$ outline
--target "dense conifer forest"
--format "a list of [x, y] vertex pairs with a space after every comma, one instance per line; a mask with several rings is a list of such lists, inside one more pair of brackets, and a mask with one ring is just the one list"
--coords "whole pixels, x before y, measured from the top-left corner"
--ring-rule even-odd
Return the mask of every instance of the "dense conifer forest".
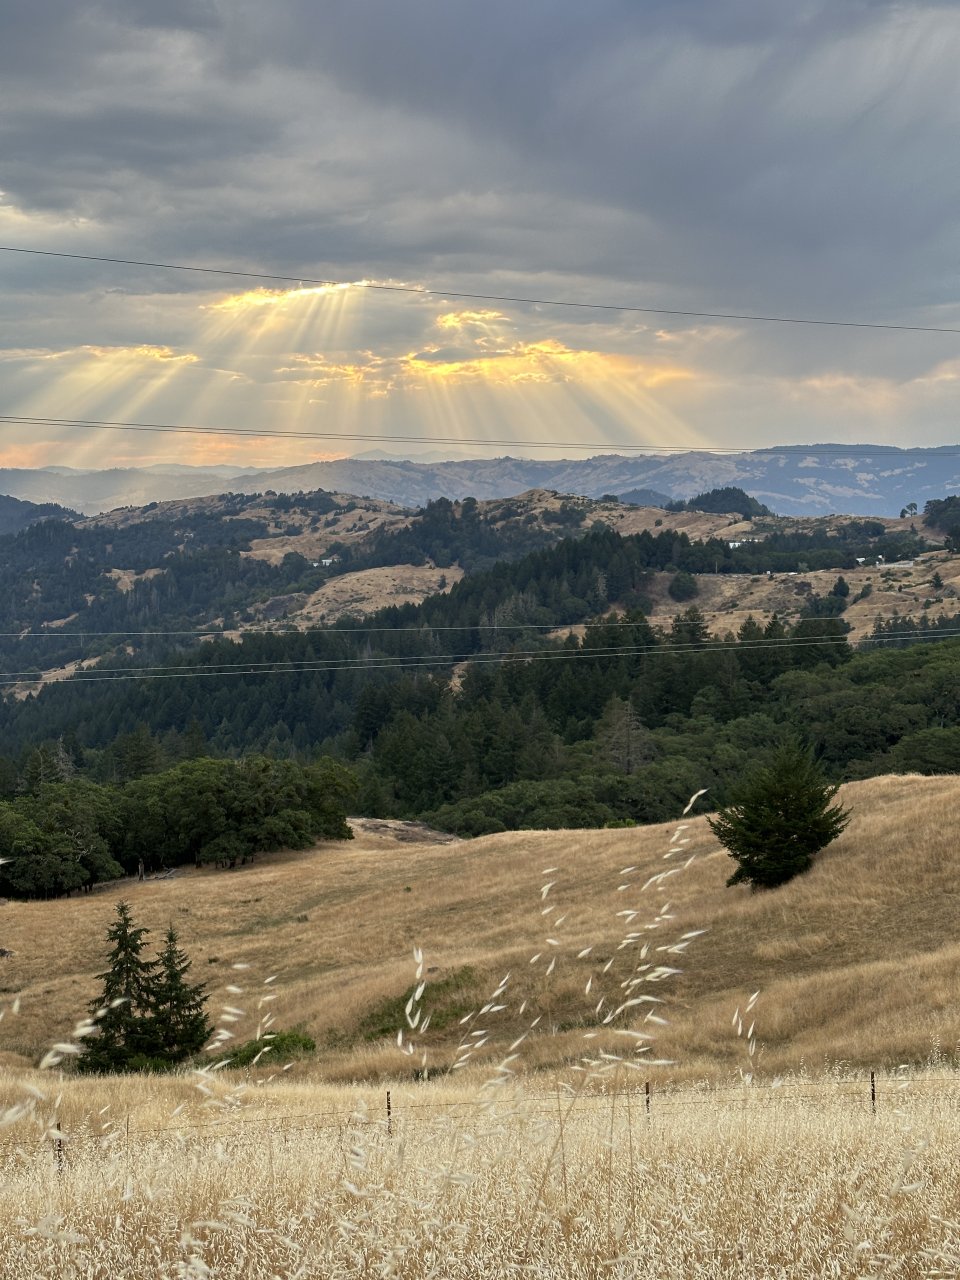
[[[666, 820], [702, 787], [711, 808], [721, 804], [756, 753], [799, 735], [834, 782], [895, 770], [960, 771], [960, 700], [955, 679], [957, 619], [887, 621], [856, 651], [848, 644], [844, 570], [865, 552], [894, 560], [923, 547], [917, 534], [890, 536], [878, 522], [856, 521], [839, 535], [785, 534], [739, 546], [665, 531], [622, 537], [604, 526], [469, 575], [443, 596], [322, 629], [172, 645], [169, 636], [119, 651], [82, 675], [0, 704], [0, 857], [8, 857], [0, 892], [31, 895], [65, 892], [148, 865], [235, 861], [263, 848], [300, 845], [322, 834], [344, 834], [343, 813], [423, 819], [466, 836], [521, 827], [603, 826]], [[795, 572], [837, 568], [839, 575], [827, 596], [810, 595], [797, 622], [743, 620], [734, 632], [712, 632], [696, 607], [680, 607], [670, 627], [652, 628], [644, 613], [653, 572], [671, 572], [674, 582], [704, 573]], [[42, 591], [77, 590], [102, 567], [104, 534], [51, 521], [20, 534], [4, 573], [24, 575], [37, 549], [73, 547]], [[401, 531], [402, 554], [461, 555], [464, 537], [480, 558], [492, 544], [489, 526], [473, 534], [469, 504], [436, 504], [416, 538]], [[224, 598], [223, 560], [254, 532], [241, 520], [211, 525], [204, 548], [172, 582], [191, 582], [203, 609]], [[160, 523], [132, 525], [124, 562], [149, 564], [172, 535]], [[277, 567], [238, 557], [254, 576]], [[386, 536], [375, 542], [371, 557], [385, 556]]]

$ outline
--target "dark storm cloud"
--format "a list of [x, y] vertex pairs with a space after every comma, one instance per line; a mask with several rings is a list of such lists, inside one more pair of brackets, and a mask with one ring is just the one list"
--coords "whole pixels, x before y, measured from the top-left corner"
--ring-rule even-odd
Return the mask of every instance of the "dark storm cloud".
[[[263, 34], [258, 48], [282, 62], [317, 67], [362, 97], [389, 103], [401, 113], [455, 121], [470, 138], [495, 139], [536, 189], [637, 218], [594, 265], [610, 274], [677, 284], [744, 300], [768, 297], [887, 307], [905, 291], [915, 303], [953, 299], [956, 275], [943, 279], [942, 264], [956, 247], [960, 174], [948, 163], [957, 129], [956, 27], [938, 28], [949, 8], [885, 3], [697, 3], [565, 5], [492, 3], [479, 7], [420, 2], [398, 6], [379, 0], [353, 0], [321, 10], [304, 3]], [[489, 176], [518, 181], [509, 162]]]
[[[716, 309], [778, 311], [950, 323], [958, 314], [960, 172], [952, 160], [960, 117], [956, 80], [960, 27], [956, 6], [853, 0], [491, 0], [480, 6], [449, 0], [273, 0], [38, 2], [6, 7], [0, 23], [0, 191], [28, 220], [17, 224], [19, 242], [125, 256], [228, 262], [292, 274], [415, 279], [444, 287]], [[208, 280], [2, 260], [2, 279], [42, 290], [73, 280], [88, 290], [206, 289]], [[768, 370], [821, 366], [836, 350], [836, 337], [781, 330], [750, 335], [751, 350]], [[867, 342], [853, 347], [858, 365], [891, 359]]]

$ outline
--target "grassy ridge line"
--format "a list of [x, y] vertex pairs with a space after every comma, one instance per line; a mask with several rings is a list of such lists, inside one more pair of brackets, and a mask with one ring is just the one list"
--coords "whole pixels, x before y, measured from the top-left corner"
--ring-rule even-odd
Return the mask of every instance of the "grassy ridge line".
[[[321, 846], [306, 855], [276, 855], [235, 873], [187, 872], [168, 881], [113, 886], [97, 894], [51, 903], [8, 903], [0, 909], [3, 944], [16, 954], [0, 961], [4, 1007], [21, 991], [21, 1012], [0, 1022], [0, 1049], [25, 1064], [65, 1035], [97, 988], [94, 975], [103, 968], [103, 936], [117, 898], [127, 896], [137, 919], [159, 935], [171, 919], [211, 993], [211, 1010], [237, 1003], [251, 1011], [237, 1038], [252, 1034], [263, 979], [275, 974], [277, 1026], [302, 1025], [320, 1045], [318, 1057], [295, 1070], [333, 1080], [408, 1075], [416, 1064], [387, 1039], [364, 1034], [380, 1018], [396, 1028], [413, 978], [412, 948], [423, 948], [427, 986], [423, 1002], [438, 1022], [422, 1039], [431, 1066], [449, 1065], [461, 1034], [460, 1016], [479, 1007], [509, 970], [505, 1009], [490, 1016], [490, 1044], [478, 1058], [493, 1061], [538, 1012], [543, 1022], [522, 1048], [525, 1067], [554, 1067], [605, 1046], [625, 1047], [608, 1029], [587, 1043], [598, 1022], [593, 1010], [601, 991], [614, 1002], [636, 961], [636, 946], [618, 949], [627, 927], [617, 912], [636, 908], [640, 926], [671, 898], [670, 917], [650, 939], [662, 946], [693, 930], [706, 930], [676, 963], [683, 970], [655, 993], [666, 998], [668, 1025], [656, 1028], [655, 1055], [678, 1060], [673, 1079], [725, 1078], [746, 1062], [744, 1044], [730, 1032], [731, 1014], [754, 989], [763, 992], [756, 1012], [757, 1070], [765, 1076], [839, 1060], [876, 1068], [926, 1060], [937, 1047], [952, 1056], [960, 1039], [960, 1009], [955, 999], [957, 891], [952, 833], [960, 816], [960, 778], [904, 776], [850, 784], [841, 793], [854, 815], [849, 830], [821, 856], [811, 873], [769, 894], [723, 887], [731, 866], [702, 819], [692, 819], [683, 836], [696, 860], [683, 874], [641, 892], [644, 881], [668, 867], [662, 856], [676, 825], [629, 830], [508, 833], [453, 845], [408, 844], [366, 832], [348, 847]], [[541, 886], [549, 879], [556, 915], [544, 918]], [[239, 982], [249, 990], [246, 1000], [226, 990]]]

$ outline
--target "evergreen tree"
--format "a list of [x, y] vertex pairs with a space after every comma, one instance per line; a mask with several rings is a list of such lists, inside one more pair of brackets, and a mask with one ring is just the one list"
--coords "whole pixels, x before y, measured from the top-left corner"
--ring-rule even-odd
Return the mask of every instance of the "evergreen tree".
[[609, 700], [597, 725], [594, 736], [599, 745], [602, 757], [619, 773], [630, 775], [652, 758], [653, 753], [651, 737], [630, 701], [615, 695]]
[[98, 1029], [78, 1061], [78, 1070], [89, 1073], [113, 1073], [170, 1068], [203, 1049], [211, 1027], [204, 1011], [204, 986], [187, 981], [190, 961], [178, 945], [178, 935], [171, 925], [168, 929], [164, 947], [157, 959], [147, 960], [142, 957], [148, 930], [134, 925], [127, 903], [119, 902], [116, 909], [117, 918], [106, 934], [113, 947], [109, 955], [109, 969], [98, 977], [103, 984], [102, 994], [89, 1006]]
[[119, 1072], [133, 1069], [149, 1055], [151, 1047], [150, 1013], [151, 993], [157, 962], [145, 960], [142, 955], [147, 929], [134, 925], [128, 905], [121, 901], [116, 906], [117, 919], [108, 930], [107, 939], [114, 944], [109, 954], [109, 970], [97, 976], [103, 985], [101, 995], [88, 1006], [99, 1029], [78, 1060], [78, 1070], [91, 1073]]
[[814, 855], [836, 838], [849, 823], [849, 813], [840, 806], [831, 804], [839, 788], [828, 783], [809, 751], [794, 743], [781, 748], [768, 762], [748, 778], [733, 803], [721, 810], [708, 824], [739, 865], [727, 884], [749, 883], [753, 889], [775, 887], [810, 869]]
[[668, 587], [668, 592], [671, 598], [679, 603], [695, 598], [699, 593], [699, 587], [695, 577], [685, 570], [681, 570], [672, 577]]
[[199, 1052], [207, 1041], [211, 1027], [205, 1011], [204, 983], [192, 984], [186, 978], [192, 963], [178, 945], [178, 935], [171, 924], [165, 936], [165, 944], [157, 960], [148, 995], [149, 1019], [148, 1033], [150, 1057], [172, 1065], [179, 1063]]

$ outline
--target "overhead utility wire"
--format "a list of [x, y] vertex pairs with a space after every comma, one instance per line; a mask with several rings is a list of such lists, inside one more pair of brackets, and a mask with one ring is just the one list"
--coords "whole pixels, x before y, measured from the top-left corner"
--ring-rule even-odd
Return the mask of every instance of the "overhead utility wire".
[[[645, 616], [642, 620], [632, 620], [620, 617], [607, 621], [577, 621], [542, 623], [522, 622], [500, 623], [467, 623], [455, 625], [434, 625], [428, 622], [406, 626], [359, 626], [341, 627], [334, 623], [318, 623], [305, 627], [268, 628], [243, 626], [226, 626], [221, 630], [132, 630], [119, 628], [101, 631], [82, 629], [75, 631], [56, 629], [41, 631], [0, 631], [0, 639], [72, 638], [81, 640], [103, 637], [191, 637], [199, 639], [232, 640], [235, 635], [286, 637], [300, 635], [314, 638], [318, 635], [331, 636], [358, 634], [400, 634], [428, 632], [496, 631], [524, 630], [537, 631], [563, 631], [581, 627], [593, 629], [626, 628], [656, 622]], [[753, 608], [704, 610], [696, 606], [701, 617], [722, 619], [732, 615], [762, 615], [769, 613], [782, 621], [789, 620], [786, 612], [773, 611], [757, 605]], [[902, 621], [927, 615], [898, 614]]]
[[[716, 651], [722, 640], [707, 638], [706, 640], [622, 645], [593, 645], [559, 653], [537, 649], [480, 650], [457, 653], [360, 656], [338, 656], [295, 659], [276, 659], [259, 662], [250, 661], [171, 664], [133, 668], [137, 672], [195, 671], [201, 668], [205, 674], [229, 673], [242, 666], [244, 673], [268, 670], [296, 672], [306, 670], [343, 669], [382, 669], [398, 663], [455, 663], [482, 660], [566, 657], [639, 655], [667, 651], [672, 653]], [[739, 640], [732, 646], [738, 651], [785, 647], [846, 640], [846, 633], [840, 636], [816, 637], [763, 637]], [[873, 639], [879, 642], [887, 639], [916, 636], [915, 630], [885, 632], [878, 637], [864, 637], [863, 642]], [[32, 670], [0, 672], [0, 676], [30, 677]], [[935, 634], [939, 636], [960, 634], [960, 627], [938, 629]], [[304, 635], [308, 633], [288, 632], [277, 635]], [[902, 621], [908, 621], [913, 615], [899, 615]], [[336, 635], [331, 631], [322, 631], [321, 635]], [[121, 672], [129, 672], [131, 668], [117, 668]]]
[[735, 320], [778, 324], [822, 326], [877, 330], [953, 334], [960, 334], [960, 328], [757, 314], [716, 312], [615, 303], [604, 303], [424, 288], [416, 285], [389, 284], [364, 281], [355, 282], [285, 275], [228, 268], [200, 266], [9, 246], [0, 246], [0, 252], [60, 259], [139, 267], [325, 287], [355, 287], [375, 291], [470, 300], [670, 316], [689, 318]]
[[[180, 666], [140, 668], [130, 672], [122, 668], [108, 674], [90, 675], [80, 670], [67, 677], [71, 684], [128, 680], [215, 678], [246, 676], [317, 673], [329, 671], [419, 669], [436, 666], [454, 666], [464, 662], [473, 665], [500, 663], [506, 659], [525, 662], [655, 655], [685, 656], [698, 653], [750, 652], [767, 649], [791, 649], [847, 642], [846, 635], [729, 643], [717, 642], [583, 649], [556, 652], [528, 651], [511, 651], [457, 655], [414, 655], [399, 659], [306, 660], [302, 663], [216, 664], [212, 667]], [[28, 685], [35, 688], [64, 683], [64, 677], [41, 678], [25, 673], [0, 673], [0, 685]], [[894, 633], [862, 638], [861, 644], [882, 644], [897, 637]], [[960, 627], [936, 632], [938, 638], [960, 636]], [[916, 638], [916, 633], [903, 633], [908, 638]]]
[[[63, 640], [64, 635], [74, 640], [91, 640], [97, 636], [145, 636], [149, 640], [154, 636], [190, 636], [196, 640], [233, 640], [234, 636], [315, 636], [369, 635], [373, 632], [383, 635], [403, 635], [409, 632], [434, 631], [570, 631], [574, 627], [584, 627], [594, 631], [601, 627], [636, 627], [642, 624], [619, 617], [610, 622], [590, 622], [581, 618], [580, 622], [463, 622], [456, 626], [435, 626], [429, 622], [417, 622], [415, 627], [338, 627], [336, 622], [318, 622], [310, 626], [293, 628], [228, 626], [219, 631], [129, 631], [124, 627], [114, 627], [113, 631], [27, 631], [0, 631], [0, 640]], [[724, 609], [722, 617], [727, 618], [731, 613], [765, 614], [774, 612], [767, 609]], [[777, 618], [782, 621], [788, 615], [777, 613]], [[901, 619], [910, 615], [901, 613]]]
[[[783, 445], [757, 448], [749, 446], [679, 445], [660, 445], [641, 443], [583, 442], [564, 440], [544, 441], [480, 437], [407, 435], [372, 433], [303, 431], [279, 431], [256, 428], [222, 428], [169, 423], [150, 423], [109, 420], [44, 417], [0, 413], [0, 424], [78, 428], [89, 430], [114, 430], [149, 433], [179, 433], [247, 438], [304, 439], [335, 441], [469, 445], [479, 447], [512, 447], [601, 451], [615, 455], [625, 450], [655, 456], [666, 456], [693, 453], [716, 455], [781, 455], [794, 453], [847, 456], [854, 450], [860, 457], [902, 452], [901, 446], [859, 444], [841, 445]], [[960, 452], [959, 446], [926, 446], [940, 456], [951, 456]], [[259, 471], [265, 468], [250, 466], [249, 471]]]

